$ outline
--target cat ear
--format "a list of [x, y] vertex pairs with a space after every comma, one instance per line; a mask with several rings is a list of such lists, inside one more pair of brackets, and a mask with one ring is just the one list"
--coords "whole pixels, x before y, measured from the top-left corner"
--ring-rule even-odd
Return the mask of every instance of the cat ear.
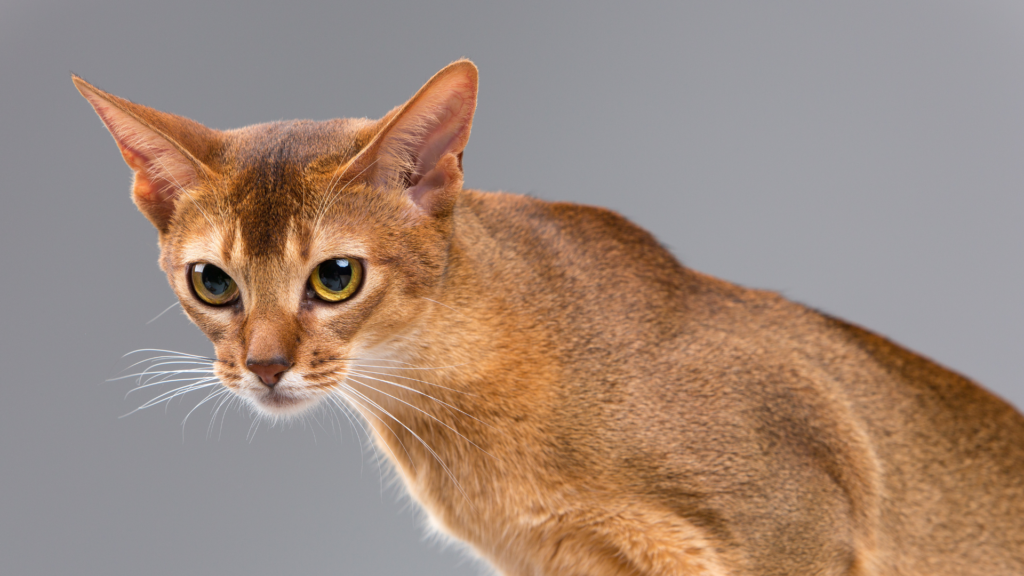
[[174, 210], [175, 200], [180, 193], [196, 183], [201, 177], [209, 175], [208, 169], [197, 157], [209, 157], [218, 140], [217, 132], [188, 119], [136, 104], [98, 89], [78, 76], [73, 76], [74, 85], [92, 106], [113, 137], [125, 161], [134, 172], [133, 199], [140, 210], [161, 232], [166, 231]]
[[344, 170], [347, 177], [357, 178], [363, 173], [377, 186], [391, 189], [402, 188], [411, 200], [428, 215], [439, 216], [451, 210], [463, 183], [462, 154], [469, 138], [477, 98], [478, 70], [470, 60], [460, 60], [449, 65], [437, 73], [406, 103], [388, 113], [378, 124], [379, 128], [373, 140]]

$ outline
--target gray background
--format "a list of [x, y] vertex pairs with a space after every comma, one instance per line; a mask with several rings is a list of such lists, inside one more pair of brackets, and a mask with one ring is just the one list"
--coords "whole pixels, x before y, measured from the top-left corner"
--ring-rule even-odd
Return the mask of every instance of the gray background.
[[1024, 4], [1017, 2], [691, 3], [643, 4], [518, 2], [487, 6], [477, 3], [240, 3], [107, 1], [41, 2], [0, 2], [0, 304], [2, 308], [0, 414], [0, 574], [478, 574], [458, 552], [425, 542], [414, 511], [381, 475], [360, 434], [330, 421], [258, 429], [251, 438], [248, 414], [233, 413], [208, 437], [209, 411], [197, 411], [182, 429], [181, 420], [201, 396], [118, 419], [150, 396], [125, 396], [129, 382], [104, 383], [124, 365], [119, 356], [142, 346], [208, 354], [212, 347], [176, 310], [146, 324], [175, 299], [156, 265], [155, 233], [129, 202], [130, 173], [98, 119], [71, 86], [69, 70], [123, 97], [223, 128], [282, 118], [377, 117], [412, 94], [433, 72], [462, 55], [481, 66], [480, 106], [465, 161], [468, 186], [611, 206], [651, 230], [687, 264], [738, 283], [766, 288], [879, 331], [984, 383], [1019, 406], [1024, 405], [1024, 304], [1021, 297], [1024, 197]]

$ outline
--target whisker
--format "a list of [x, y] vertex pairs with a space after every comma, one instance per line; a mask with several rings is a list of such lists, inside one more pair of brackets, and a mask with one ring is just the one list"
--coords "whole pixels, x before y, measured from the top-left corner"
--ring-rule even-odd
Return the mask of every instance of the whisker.
[[326, 212], [327, 204], [326, 202], [336, 182], [338, 182], [344, 173], [344, 169], [337, 169], [328, 184], [325, 188], [325, 194], [322, 196], [320, 204], [315, 214], [313, 230], [316, 232], [322, 215]]
[[[126, 398], [132, 391], [142, 389], [170, 382], [175, 382], [193, 380], [197, 380], [216, 377], [212, 371], [186, 371], [170, 371], [147, 374], [148, 378], [143, 379], [141, 374], [138, 378], [134, 387], [125, 394]], [[185, 376], [182, 378], [175, 378], [178, 376]]]
[[223, 394], [217, 402], [211, 415], [210, 425], [208, 425], [207, 436], [208, 440], [216, 421], [217, 416], [220, 410], [229, 402], [233, 395], [234, 394], [230, 394], [230, 390], [225, 388], [224, 392], [229, 392], [229, 394]]
[[226, 419], [227, 412], [234, 406], [240, 410], [241, 400], [239, 396], [231, 394], [226, 397], [228, 398], [227, 402], [224, 406], [224, 410], [221, 414], [221, 423], [218, 435], [218, 438], [221, 438], [223, 433], [223, 426]]
[[129, 370], [136, 366], [147, 363], [152, 363], [144, 369], [149, 371], [156, 367], [164, 365], [163, 363], [179, 365], [184, 365], [207, 366], [212, 367], [215, 363], [183, 357], [161, 356], [163, 357], [154, 357], [133, 363], [123, 370]]
[[[317, 402], [315, 409], [314, 420], [329, 437], [333, 437], [337, 432], [335, 431], [336, 415], [329, 405], [324, 402]], [[326, 422], [330, 424], [331, 430], [327, 430], [325, 423]]]
[[248, 433], [247, 434], [247, 440], [250, 444], [254, 438], [260, 422], [262, 419], [262, 417], [258, 412], [256, 417], [251, 425]]
[[[343, 410], [351, 425], [353, 417], [358, 421], [366, 436], [367, 441], [374, 453], [375, 463], [378, 470], [381, 494], [383, 498], [383, 469], [380, 458], [380, 452], [370, 433], [362, 422], [358, 417], [351, 414], [351, 410], [345, 403], [350, 402], [361, 405], [369, 413], [371, 412], [364, 405], [360, 404], [354, 399], [347, 396], [341, 389], [327, 396], [333, 404]], [[401, 440], [384, 420], [374, 414], [374, 417], [391, 432], [407, 455], [411, 464], [412, 459], [408, 451]], [[392, 456], [397, 462], [397, 458], [387, 442], [382, 440], [381, 443], [384, 447]], [[338, 398], [335, 393], [343, 396]], [[412, 465], [415, 471], [415, 464]]]
[[194, 390], [197, 390], [218, 384], [220, 382], [215, 378], [210, 378], [197, 381], [193, 383], [179, 387], [163, 393], [148, 401], [136, 410], [139, 410], [153, 406], [162, 402], [166, 402], [174, 398], [185, 394]]
[[[422, 383], [433, 386], [456, 393], [467, 395], [473, 397], [478, 397], [478, 395], [469, 392], [448, 387], [428, 381], [421, 380], [398, 374], [393, 374], [386, 372], [381, 372], [369, 370], [363, 370], [364, 367], [373, 368], [377, 368], [377, 366], [370, 366], [358, 365], [355, 367], [347, 369], [353, 371], [357, 370], [362, 373], [389, 376]], [[410, 368], [393, 368], [397, 370], [415, 370]], [[386, 368], [390, 369], [390, 367], [382, 367]]]
[[135, 389], [138, 389], [161, 384], [171, 381], [190, 380], [199, 380], [217, 377], [213, 372], [198, 372], [192, 373], [183, 371], [181, 372], [171, 372], [155, 374], [151, 374], [145, 379], [139, 378]]
[[[121, 372], [132, 369], [136, 366], [149, 362], [162, 361], [176, 361], [180, 364], [207, 365], [211, 367], [214, 363], [201, 360], [190, 359], [186, 357], [166, 356], [158, 356], [156, 357], [148, 358], [134, 363], [121, 370]], [[148, 371], [157, 365], [151, 365], [145, 369]]]
[[201, 401], [194, 406], [185, 416], [182, 421], [182, 439], [184, 442], [185, 427], [187, 420], [192, 413], [201, 406], [210, 400], [217, 397], [230, 392], [227, 388], [219, 390], [214, 390]]
[[444, 307], [452, 311], [461, 316], [465, 317], [465, 315], [460, 311], [448, 305], [426, 297], [422, 297], [420, 298]]
[[[436, 402], [451, 410], [454, 410], [484, 425], [485, 423], [462, 410], [456, 407], [417, 389], [399, 384], [386, 380], [369, 376], [368, 373], [354, 369], [350, 369], [349, 372], [354, 373], [361, 377], [385, 383], [419, 394]], [[397, 400], [401, 401], [397, 397], [393, 397]]]
[[418, 435], [407, 426], [378, 404], [364, 394], [341, 382], [341, 385], [362, 399], [369, 404], [389, 417], [405, 429], [422, 444], [441, 466], [466, 500], [475, 508], [475, 506], [469, 498], [449, 468], [435, 451]]
[[[318, 444], [315, 431], [311, 423], [308, 427], [313, 435], [315, 447]], [[307, 423], [307, 419], [309, 418], [308, 414], [303, 413], [302, 418], [303, 428], [305, 429]]]
[[181, 374], [194, 373], [213, 374], [214, 370], [198, 369], [184, 369], [182, 370], [149, 371], [140, 372], [108, 379], [107, 382], [112, 382], [137, 377], [141, 380], [145, 376], [175, 375]]
[[148, 407], [165, 400], [187, 392], [196, 389], [202, 388], [217, 382], [217, 378], [205, 378], [207, 379], [192, 380], [190, 384], [183, 385], [173, 389], [164, 392], [144, 403], [139, 409]]
[[146, 321], [146, 325], [147, 325], [153, 322], [170, 310], [181, 303], [176, 301], [165, 309], [160, 313], [156, 316], [147, 322]]
[[350, 358], [327, 358], [328, 361], [360, 361], [383, 362], [392, 362], [406, 365], [409, 367], [375, 366], [365, 365], [363, 366], [374, 368], [384, 368], [396, 370], [435, 370], [455, 368], [469, 365], [471, 363], [466, 363], [453, 365], [428, 367], [418, 366], [410, 363], [392, 359], [380, 358], [365, 358], [354, 357]]
[[[355, 435], [358, 441], [359, 433], [352, 420], [351, 414], [347, 407], [341, 406], [340, 408], [336, 403], [336, 399], [330, 394], [326, 397], [330, 405], [339, 408], [339, 409], [344, 408], [345, 411], [342, 413], [346, 418], [352, 431], [353, 435]], [[340, 420], [337, 417], [337, 412], [330, 410], [330, 412], [334, 417], [334, 422], [338, 423], [339, 431], [339, 435], [342, 431], [340, 430], [341, 426]], [[367, 436], [367, 440], [370, 440], [369, 436]]]
[[[315, 222], [313, 228], [315, 234], [319, 235], [319, 227], [322, 218], [345, 190], [346, 190], [351, 183], [357, 180], [360, 176], [377, 163], [377, 159], [375, 159], [360, 171], [356, 176], [351, 179], [337, 192], [330, 196], [330, 202], [326, 204]], [[339, 169], [339, 172], [343, 172], [343, 169]]]
[[[343, 402], [352, 402], [361, 405], [365, 409], [366, 407], [354, 399], [345, 395], [344, 391], [339, 389], [335, 392], [344, 396], [341, 402], [332, 394], [326, 396], [331, 399], [335, 405], [345, 408], [348, 412], [348, 408], [344, 406]], [[398, 437], [387, 423], [375, 415], [373, 416], [379, 420], [396, 438], [408, 457], [410, 462], [412, 462], [412, 458], [408, 451], [402, 442], [400, 437]], [[360, 425], [367, 436], [367, 439], [372, 442], [371, 435], [369, 431], [360, 422]], [[385, 442], [385, 448], [392, 453], [392, 457], [396, 457], [389, 447]], [[378, 456], [377, 464], [380, 465]], [[372, 411], [369, 411], [372, 415]]]
[[188, 357], [206, 360], [212, 362], [217, 362], [216, 358], [207, 357], [186, 353], [179, 352], [171, 350], [143, 348], [145, 349], [139, 349], [126, 353], [123, 357], [142, 352], [156, 352], [175, 355], [183, 357]]
[[133, 392], [139, 391], [149, 387], [161, 385], [176, 382], [184, 382], [188, 381], [195, 382], [202, 380], [208, 379], [213, 377], [199, 378], [194, 377], [190, 378], [186, 378], [166, 380], [160, 380], [156, 382], [140, 385], [133, 388], [127, 391], [123, 399], [127, 399], [129, 395]]
[[218, 379], [214, 378], [201, 380], [192, 384], [179, 387], [161, 394], [145, 403], [137, 408], [119, 417], [123, 418], [142, 410], [170, 400], [176, 397], [186, 394], [191, 391], [198, 390], [215, 385], [219, 383]]
[[[373, 386], [360, 381], [351, 376], [346, 380], [350, 380], [395, 400], [427, 416], [451, 431], [467, 442], [493, 458], [492, 456], [464, 435], [452, 427], [435, 416], [406, 401], [391, 394], [385, 392]], [[371, 378], [366, 376], [359, 376], [364, 377]]]

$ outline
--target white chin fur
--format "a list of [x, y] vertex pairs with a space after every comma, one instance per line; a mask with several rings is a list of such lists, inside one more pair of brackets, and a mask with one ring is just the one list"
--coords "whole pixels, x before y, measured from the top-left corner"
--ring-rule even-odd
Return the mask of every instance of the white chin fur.
[[276, 418], [285, 418], [297, 416], [314, 406], [321, 400], [322, 394], [313, 392], [300, 381], [291, 382], [287, 375], [272, 389], [268, 389], [259, 382], [247, 383], [242, 394], [256, 410], [264, 414]]
[[257, 398], [249, 398], [250, 404], [263, 414], [279, 418], [285, 418], [297, 416], [301, 414], [318, 403], [319, 398], [301, 396], [303, 397], [287, 396], [272, 392]]

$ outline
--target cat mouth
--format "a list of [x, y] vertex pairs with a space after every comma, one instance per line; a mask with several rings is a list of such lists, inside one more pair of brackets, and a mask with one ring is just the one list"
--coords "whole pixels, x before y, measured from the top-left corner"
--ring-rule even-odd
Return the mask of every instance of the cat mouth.
[[306, 395], [299, 396], [276, 388], [267, 391], [253, 398], [255, 406], [262, 411], [271, 415], [278, 416], [294, 416], [304, 411], [317, 402], [317, 398]]

